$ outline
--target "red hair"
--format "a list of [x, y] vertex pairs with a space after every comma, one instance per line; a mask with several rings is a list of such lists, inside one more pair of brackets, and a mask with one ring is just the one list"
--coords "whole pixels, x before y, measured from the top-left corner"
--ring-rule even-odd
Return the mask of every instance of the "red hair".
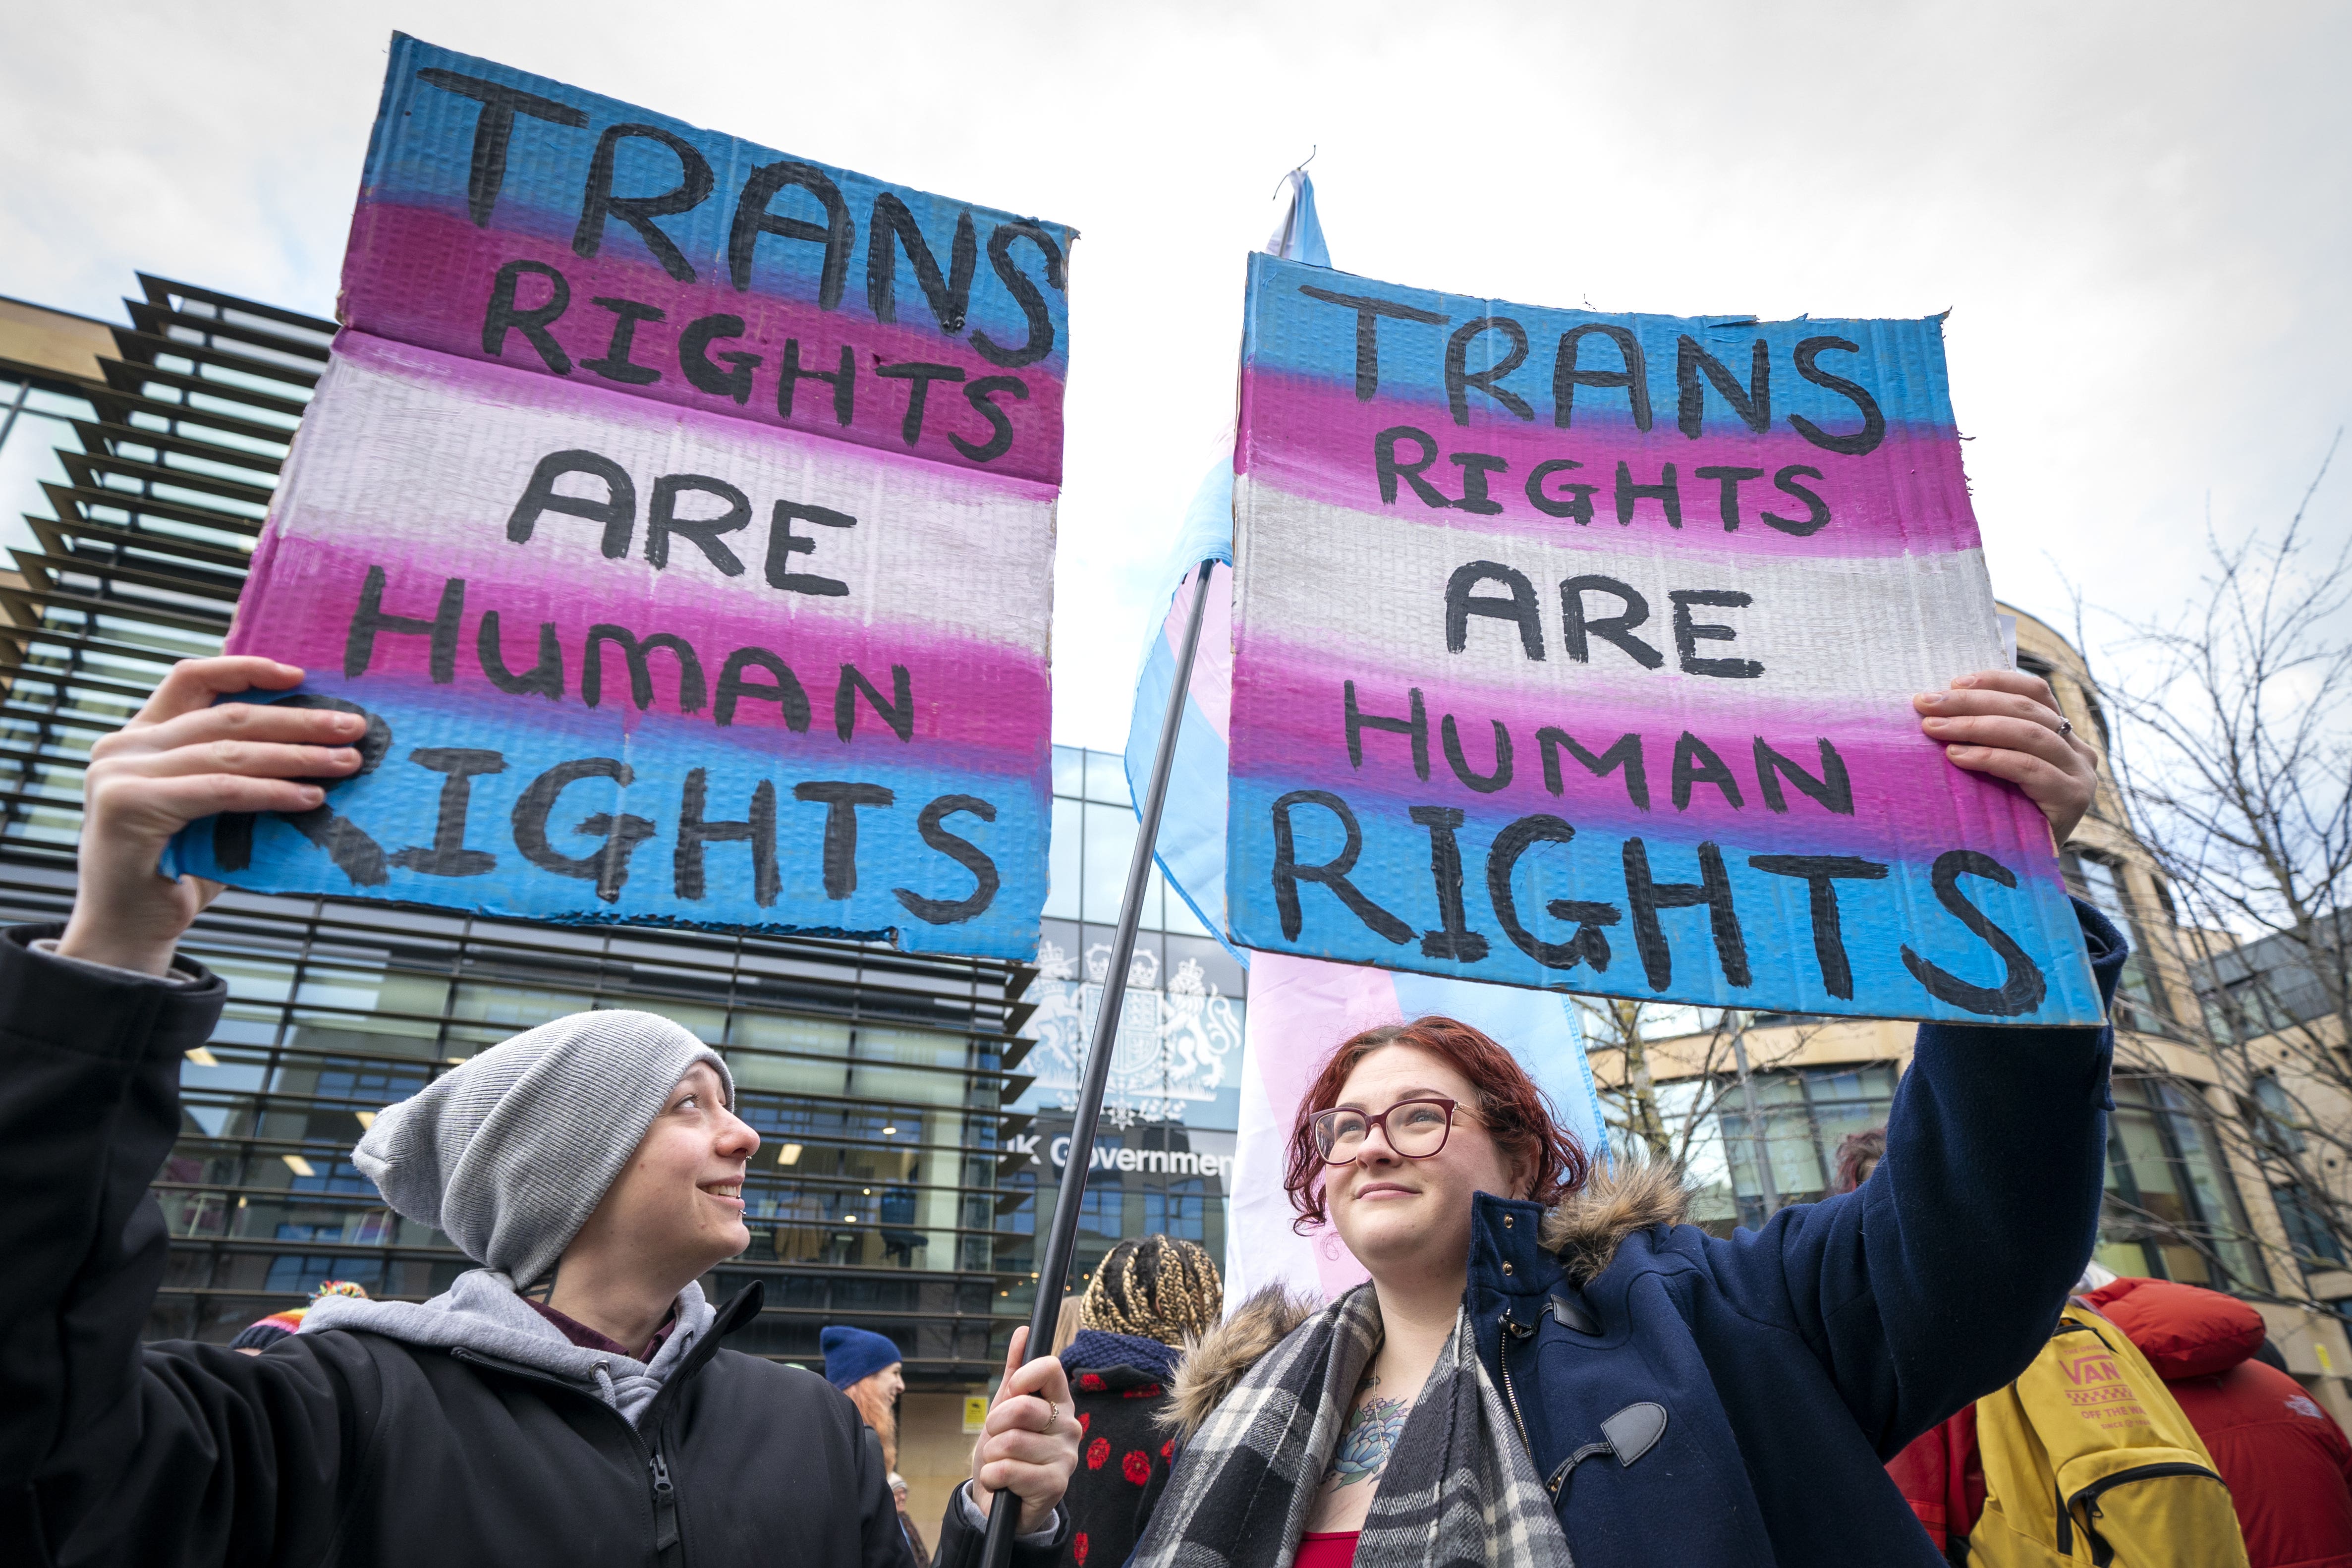
[[1299, 1216], [1293, 1228], [1301, 1233], [1328, 1220], [1321, 1174], [1327, 1167], [1315, 1143], [1311, 1118], [1335, 1105], [1349, 1075], [1367, 1056], [1388, 1046], [1409, 1046], [1422, 1050], [1452, 1067], [1474, 1089], [1476, 1113], [1507, 1166], [1533, 1165], [1531, 1189], [1523, 1195], [1548, 1206], [1584, 1185], [1590, 1172], [1589, 1157], [1573, 1135], [1558, 1124], [1547, 1097], [1507, 1050], [1482, 1031], [1447, 1016], [1430, 1016], [1412, 1022], [1365, 1030], [1344, 1041], [1323, 1066], [1301, 1100], [1291, 1139], [1285, 1186]]

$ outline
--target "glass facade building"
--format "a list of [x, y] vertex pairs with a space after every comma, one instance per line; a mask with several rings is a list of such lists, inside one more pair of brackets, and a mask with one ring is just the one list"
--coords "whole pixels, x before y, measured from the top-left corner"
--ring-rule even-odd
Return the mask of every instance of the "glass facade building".
[[[226, 894], [199, 921], [184, 949], [227, 979], [233, 999], [217, 1033], [183, 1066], [184, 1132], [156, 1183], [173, 1243], [152, 1332], [220, 1341], [331, 1277], [411, 1300], [433, 1294], [468, 1264], [441, 1235], [394, 1217], [350, 1162], [351, 1148], [377, 1110], [506, 1035], [583, 1007], [634, 1007], [670, 1016], [723, 1050], [762, 1142], [745, 1188], [753, 1247], [704, 1283], [720, 1296], [756, 1278], [767, 1291], [763, 1316], [730, 1343], [772, 1356], [814, 1360], [822, 1326], [848, 1321], [893, 1338], [915, 1387], [971, 1389], [990, 1378], [1033, 1297], [1039, 1181], [1050, 1191], [1076, 1060], [1100, 993], [1085, 970], [1115, 909], [1136, 826], [1116, 757], [1057, 750], [1055, 883], [1045, 948], [1036, 964], [911, 956], [875, 943], [544, 925], [352, 901]], [[145, 276], [122, 324], [83, 323], [102, 345], [85, 368], [32, 356], [0, 318], [0, 494], [14, 572], [0, 582], [0, 919], [58, 920], [70, 906], [81, 773], [92, 742], [127, 720], [172, 660], [218, 650], [281, 464], [334, 331], [333, 322]], [[1197, 1237], [1221, 1255], [1240, 1043], [1241, 969], [1155, 881], [1082, 1260], [1088, 1268], [1117, 1237], [1156, 1228]]]

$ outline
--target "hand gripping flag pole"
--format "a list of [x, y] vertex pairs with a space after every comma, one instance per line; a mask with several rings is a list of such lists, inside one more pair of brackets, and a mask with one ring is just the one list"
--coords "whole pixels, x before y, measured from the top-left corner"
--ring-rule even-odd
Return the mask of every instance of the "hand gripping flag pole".
[[[1026, 1348], [1032, 1360], [1051, 1342], [1066, 1283], [1098, 1120], [1146, 890], [1211, 584], [1213, 559], [1202, 561], [1194, 579], [1196, 586], [1177, 659], [1131, 858], [1101, 1000], [1088, 1051], [1046, 1248], [1039, 1272]], [[982, 1568], [1005, 1568], [1017, 1526], [1021, 1501], [1008, 1489], [993, 1496], [982, 1556]]]

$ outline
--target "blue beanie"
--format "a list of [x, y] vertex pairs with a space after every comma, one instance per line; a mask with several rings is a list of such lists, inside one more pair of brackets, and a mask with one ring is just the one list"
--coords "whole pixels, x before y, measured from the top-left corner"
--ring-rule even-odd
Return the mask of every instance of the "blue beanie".
[[902, 1353], [894, 1342], [883, 1335], [848, 1326], [829, 1326], [823, 1330], [820, 1342], [825, 1360], [824, 1375], [833, 1385], [845, 1391], [861, 1380], [903, 1361]]

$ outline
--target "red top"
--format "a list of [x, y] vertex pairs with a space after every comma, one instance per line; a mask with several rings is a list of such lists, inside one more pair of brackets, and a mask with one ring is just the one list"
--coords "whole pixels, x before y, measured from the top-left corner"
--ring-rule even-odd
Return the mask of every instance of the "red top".
[[604, 1353], [650, 1363], [677, 1325], [675, 1310], [665, 1321], [640, 1355], [597, 1331], [541, 1302], [525, 1297], [524, 1302], [559, 1330], [575, 1346]]
[[1294, 1568], [1352, 1568], [1360, 1531], [1350, 1531], [1337, 1532], [1310, 1532], [1303, 1534]]

